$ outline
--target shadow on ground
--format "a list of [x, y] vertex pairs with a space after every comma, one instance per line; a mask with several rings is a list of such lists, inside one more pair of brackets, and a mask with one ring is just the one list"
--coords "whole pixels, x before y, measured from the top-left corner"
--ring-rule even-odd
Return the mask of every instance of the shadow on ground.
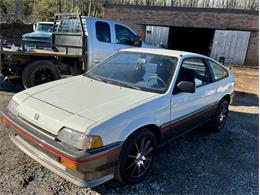
[[22, 91], [24, 88], [21, 82], [19, 81], [5, 81], [1, 80], [1, 77], [0, 80], [0, 91], [11, 92], [16, 93]]
[[239, 91], [235, 91], [235, 95], [234, 100], [232, 104], [232, 105], [237, 106], [258, 106], [259, 101], [259, 97], [255, 94], [246, 92]]

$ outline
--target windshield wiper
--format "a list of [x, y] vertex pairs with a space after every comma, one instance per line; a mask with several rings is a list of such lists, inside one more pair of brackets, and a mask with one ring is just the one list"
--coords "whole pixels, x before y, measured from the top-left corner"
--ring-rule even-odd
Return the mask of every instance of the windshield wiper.
[[108, 81], [99, 77], [93, 76], [91, 74], [91, 76], [87, 74], [85, 76], [89, 77], [89, 78], [103, 82], [108, 83], [112, 83]]
[[108, 81], [112, 81], [110, 82], [118, 85], [127, 87], [132, 88], [137, 90], [141, 90], [141, 88], [137, 86], [136, 86], [133, 84], [120, 81], [121, 82], [118, 81], [110, 80]]
[[104, 79], [101, 77], [94, 76], [92, 75], [87, 74], [85, 75], [92, 79], [100, 81], [105, 83], [112, 84], [117, 84], [115, 85], [123, 86], [135, 89], [137, 90], [141, 90], [141, 88], [137, 86], [134, 86], [136, 85], [130, 83], [122, 82], [117, 81], [108, 79]]
[[121, 83], [126, 86], [134, 89], [141, 90], [141, 88], [130, 83]]

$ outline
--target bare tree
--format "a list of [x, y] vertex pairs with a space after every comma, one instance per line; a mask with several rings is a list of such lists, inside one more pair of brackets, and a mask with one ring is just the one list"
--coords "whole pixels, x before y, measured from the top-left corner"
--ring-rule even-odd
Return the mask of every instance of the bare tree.
[[56, 9], [58, 13], [62, 13], [62, 7], [61, 0], [56, 0]]
[[15, 0], [15, 19], [18, 21], [22, 21], [23, 20], [22, 13], [23, 15], [22, 4], [23, 3], [22, 0]]

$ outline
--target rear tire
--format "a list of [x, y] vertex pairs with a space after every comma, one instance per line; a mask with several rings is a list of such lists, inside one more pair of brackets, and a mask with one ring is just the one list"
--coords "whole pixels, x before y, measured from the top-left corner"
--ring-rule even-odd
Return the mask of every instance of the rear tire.
[[217, 109], [214, 115], [213, 116], [211, 125], [211, 129], [216, 132], [217, 132], [221, 131], [224, 127], [225, 126], [228, 114], [228, 109], [229, 103], [226, 99], [222, 99], [218, 105]]
[[58, 70], [52, 62], [46, 61], [42, 60], [44, 61], [39, 61], [33, 62], [24, 68], [22, 75], [22, 81], [23, 85], [25, 88], [29, 88], [37, 85], [60, 79], [60, 74]]
[[115, 173], [115, 178], [123, 184], [135, 184], [141, 182], [146, 176], [151, 166], [157, 146], [156, 138], [154, 134], [148, 129], [144, 128], [139, 130], [130, 136], [125, 142], [122, 148], [117, 165]]

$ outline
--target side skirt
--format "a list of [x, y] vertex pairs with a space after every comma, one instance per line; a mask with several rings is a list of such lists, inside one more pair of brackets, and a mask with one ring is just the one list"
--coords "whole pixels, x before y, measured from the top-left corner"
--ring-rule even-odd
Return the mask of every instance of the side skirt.
[[175, 136], [174, 136], [166, 141], [165, 141], [158, 146], [160, 148], [169, 143], [177, 139], [186, 134], [199, 127], [211, 121], [211, 118], [197, 125], [192, 128], [186, 130], [182, 133]]
[[211, 120], [213, 115], [216, 111], [216, 109], [218, 104], [214, 103], [195, 112], [184, 116], [182, 117], [166, 123], [162, 125], [160, 129], [161, 135], [160, 145], [162, 145], [179, 137], [187, 133], [204, 124], [210, 121]]

